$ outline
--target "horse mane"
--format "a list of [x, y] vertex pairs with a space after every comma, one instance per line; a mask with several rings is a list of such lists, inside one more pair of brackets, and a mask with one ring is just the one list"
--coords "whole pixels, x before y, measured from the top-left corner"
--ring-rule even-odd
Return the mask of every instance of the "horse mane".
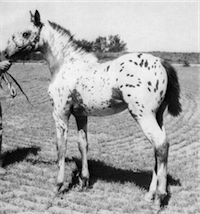
[[54, 23], [55, 22], [48, 21], [51, 27], [62, 35], [66, 35], [70, 38], [69, 39], [73, 41], [73, 36], [70, 31], [64, 28], [58, 24]]
[[71, 34], [71, 32], [60, 25], [56, 23], [49, 21], [48, 21], [51, 27], [60, 34], [64, 38], [66, 37], [67, 38], [69, 43], [70, 43], [71, 47], [73, 47], [74, 51], [82, 57], [86, 57], [88, 58], [89, 56], [89, 60], [92, 61], [97, 61], [97, 59], [94, 54], [89, 52], [81, 45], [74, 39], [74, 35]]

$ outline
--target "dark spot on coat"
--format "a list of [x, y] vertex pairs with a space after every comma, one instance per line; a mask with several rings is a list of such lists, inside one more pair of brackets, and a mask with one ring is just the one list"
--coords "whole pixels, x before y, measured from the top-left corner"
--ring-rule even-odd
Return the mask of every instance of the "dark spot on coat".
[[160, 92], [160, 96], [164, 95], [163, 94], [163, 90]]
[[148, 85], [152, 86], [150, 85], [152, 85], [150, 81], [149, 80]]
[[122, 88], [124, 86], [122, 85], [119, 87]]
[[88, 114], [86, 108], [86, 107], [83, 103], [82, 97], [81, 97], [80, 93], [76, 90], [74, 89], [71, 93], [70, 97], [71, 95], [73, 106], [72, 104], [72, 109], [71, 109], [73, 114], [76, 115], [86, 115]]
[[133, 63], [136, 65], [138, 65], [138, 63], [136, 62]]
[[111, 66], [107, 66], [107, 73], [108, 71], [110, 67]]
[[159, 80], [157, 80], [156, 85], [156, 90], [158, 90]]
[[148, 87], [149, 92], [151, 92], [151, 89]]
[[142, 68], [144, 60], [142, 58], [140, 65]]
[[122, 67], [119, 72], [122, 72], [124, 68], [125, 67]]
[[119, 88], [112, 88], [112, 97], [109, 101], [109, 102], [111, 106], [111, 108], [115, 109], [117, 113], [118, 110], [123, 110], [127, 108], [127, 104], [125, 104], [122, 92]]
[[143, 54], [138, 54], [138, 58], [140, 58], [142, 55]]
[[129, 62], [134, 62], [131, 60], [129, 60]]
[[124, 65], [124, 62], [120, 64], [121, 66]]
[[130, 95], [132, 94], [127, 94], [128, 97], [132, 96]]
[[145, 67], [148, 67], [148, 61], [146, 59], [145, 63]]

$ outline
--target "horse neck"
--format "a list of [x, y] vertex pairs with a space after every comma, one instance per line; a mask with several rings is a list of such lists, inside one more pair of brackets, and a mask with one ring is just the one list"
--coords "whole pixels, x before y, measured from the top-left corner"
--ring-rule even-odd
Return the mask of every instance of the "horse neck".
[[41, 33], [41, 43], [40, 48], [39, 48], [48, 64], [52, 76], [56, 73], [57, 73], [59, 69], [62, 65], [64, 63], [64, 59], [63, 55], [59, 49], [58, 40], [59, 42], [58, 35], [47, 25], [45, 25], [42, 30]]
[[46, 24], [43, 28], [41, 32], [42, 45], [40, 49], [43, 54], [44, 57], [48, 63], [52, 76], [59, 71], [59, 68], [65, 63], [69, 62], [73, 60], [85, 60], [93, 62], [98, 60], [97, 59], [94, 55], [87, 53], [86, 53], [79, 48], [76, 48], [76, 47], [73, 43], [72, 39], [67, 35], [63, 35], [55, 30], [48, 24]]

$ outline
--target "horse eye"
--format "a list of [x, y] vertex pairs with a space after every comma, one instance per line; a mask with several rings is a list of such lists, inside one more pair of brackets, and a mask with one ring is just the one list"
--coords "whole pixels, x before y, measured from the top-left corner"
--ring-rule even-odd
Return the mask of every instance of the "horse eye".
[[25, 38], [28, 38], [30, 36], [30, 32], [24, 32], [22, 36]]

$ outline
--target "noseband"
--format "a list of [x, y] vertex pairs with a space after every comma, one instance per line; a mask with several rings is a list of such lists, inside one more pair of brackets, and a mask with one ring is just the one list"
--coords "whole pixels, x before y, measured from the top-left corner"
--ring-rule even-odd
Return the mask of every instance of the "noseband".
[[26, 51], [27, 47], [30, 47], [30, 49], [33, 49], [38, 42], [39, 42], [40, 38], [40, 36], [42, 28], [44, 25], [43, 23], [39, 23], [41, 24], [37, 27], [39, 27], [38, 33], [34, 40], [32, 40], [34, 41], [30, 43], [25, 47], [23, 47], [19, 45], [16, 43], [15, 38], [13, 35], [12, 40], [16, 46], [18, 50], [22, 50], [25, 49]]

